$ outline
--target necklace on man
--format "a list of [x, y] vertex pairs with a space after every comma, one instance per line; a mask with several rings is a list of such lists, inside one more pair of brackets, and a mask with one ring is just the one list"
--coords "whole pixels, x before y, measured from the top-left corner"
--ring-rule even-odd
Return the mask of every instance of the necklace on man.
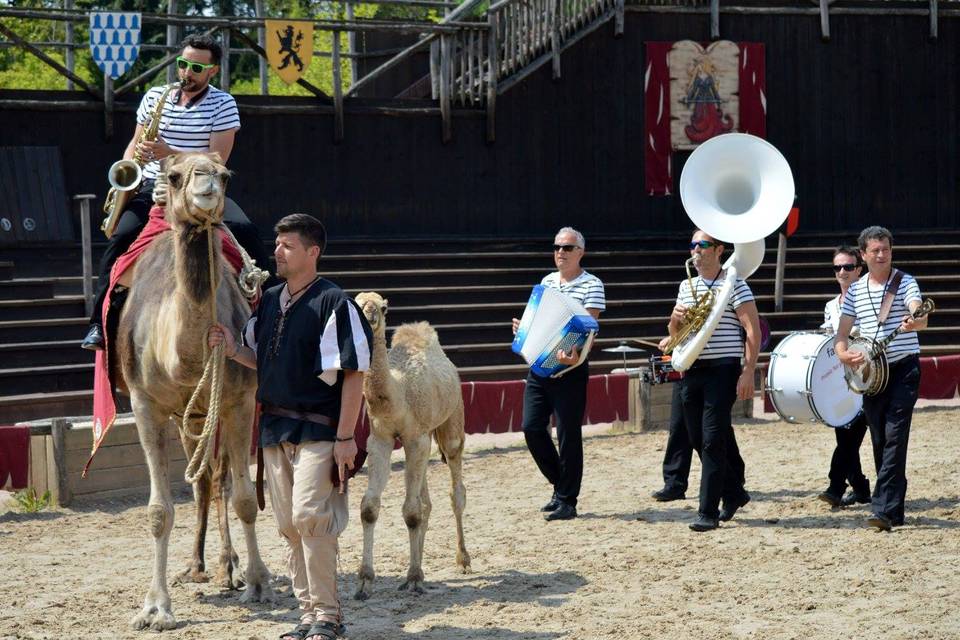
[[288, 294], [288, 298], [285, 303], [280, 305], [277, 322], [275, 326], [268, 351], [271, 358], [278, 354], [287, 315], [296, 300], [296, 296], [314, 284], [319, 280], [319, 275], [302, 287], [291, 293], [289, 289], [288, 283], [284, 285]]
[[291, 293], [290, 291], [288, 282], [284, 285], [287, 291], [288, 297], [286, 302], [283, 306], [283, 312], [285, 313], [292, 305], [294, 301], [294, 298], [306, 289], [314, 284], [319, 278], [317, 275], [314, 279], [302, 287]]

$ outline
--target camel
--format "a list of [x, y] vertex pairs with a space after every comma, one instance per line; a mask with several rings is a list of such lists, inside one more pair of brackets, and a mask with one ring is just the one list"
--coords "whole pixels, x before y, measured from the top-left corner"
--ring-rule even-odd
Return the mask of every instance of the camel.
[[355, 599], [365, 600], [369, 597], [375, 575], [373, 564], [374, 528], [379, 515], [382, 494], [388, 479], [395, 438], [400, 438], [405, 452], [405, 481], [406, 495], [402, 511], [409, 535], [410, 558], [406, 581], [399, 587], [420, 594], [424, 592], [422, 561], [425, 535], [432, 506], [427, 485], [427, 468], [431, 447], [431, 433], [451, 474], [451, 502], [456, 521], [457, 541], [456, 561], [464, 574], [470, 572], [470, 558], [465, 546], [462, 519], [467, 495], [462, 480], [462, 457], [465, 439], [463, 402], [457, 370], [443, 352], [434, 329], [426, 322], [400, 325], [394, 332], [388, 352], [385, 338], [387, 301], [375, 292], [362, 292], [355, 298], [374, 332], [370, 369], [365, 373], [363, 389], [372, 431], [368, 442], [368, 488], [361, 502], [361, 516], [363, 531], [363, 553]]
[[[223, 257], [219, 240], [212, 243], [214, 264], [212, 290], [208, 251], [208, 234], [213, 232], [210, 225], [221, 221], [228, 173], [217, 154], [196, 153], [175, 155], [165, 166], [168, 184], [166, 219], [173, 229], [160, 235], [137, 260], [115, 338], [118, 388], [128, 390], [148, 468], [151, 487], [147, 518], [154, 541], [153, 577], [141, 610], [130, 622], [135, 629], [169, 630], [176, 626], [166, 579], [168, 543], [174, 519], [165, 428], [171, 418], [184, 416], [190, 397], [201, 378], [207, 354], [206, 334], [213, 321], [210, 308], [211, 296], [215, 297], [218, 320], [239, 333], [251, 310], [239, 289], [234, 273]], [[246, 587], [239, 599], [243, 602], [273, 600], [268, 573], [259, 553], [255, 529], [257, 503], [248, 469], [250, 430], [254, 413], [255, 372], [230, 361], [225, 361], [220, 412], [220, 463], [230, 465], [232, 505], [243, 526], [248, 558], [244, 574]], [[217, 469], [204, 472], [219, 492], [225, 481]], [[204, 414], [209, 403], [209, 393], [205, 390], [195, 408]], [[211, 490], [200, 481], [195, 487], [197, 499]], [[183, 442], [188, 452], [196, 446]], [[232, 545], [224, 552], [232, 556]]]

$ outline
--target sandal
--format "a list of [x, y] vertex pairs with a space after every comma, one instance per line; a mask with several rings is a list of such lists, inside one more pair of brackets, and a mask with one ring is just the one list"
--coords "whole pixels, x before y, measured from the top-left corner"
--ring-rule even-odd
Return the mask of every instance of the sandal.
[[279, 640], [285, 640], [289, 639], [298, 640], [303, 640], [307, 638], [312, 627], [311, 624], [303, 623], [298, 625], [292, 630], [284, 633], [279, 636]]
[[346, 631], [346, 627], [341, 623], [337, 623], [329, 621], [317, 620], [310, 628], [306, 635], [306, 639], [326, 640], [338, 640]]

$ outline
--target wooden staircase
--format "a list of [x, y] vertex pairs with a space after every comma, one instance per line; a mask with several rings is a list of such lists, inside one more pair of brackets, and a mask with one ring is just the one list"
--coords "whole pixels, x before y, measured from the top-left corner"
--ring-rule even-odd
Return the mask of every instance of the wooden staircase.
[[[532, 285], [553, 268], [547, 240], [490, 238], [466, 240], [404, 239], [333, 241], [322, 261], [323, 274], [352, 293], [374, 289], [390, 300], [389, 326], [426, 319], [436, 327], [443, 346], [464, 380], [516, 379], [525, 376], [526, 367], [510, 349], [510, 318], [521, 314]], [[88, 415], [92, 404], [93, 356], [78, 347], [87, 327], [78, 273], [81, 263], [79, 246], [0, 250], [0, 423], [61, 415]], [[589, 238], [584, 266], [605, 282], [608, 309], [601, 315], [601, 333], [591, 361], [592, 371], [603, 372], [623, 365], [622, 357], [601, 351], [628, 339], [658, 340], [664, 333], [687, 255], [677, 239]], [[834, 236], [792, 238], [787, 258], [783, 312], [774, 312], [775, 249], [769, 249], [764, 264], [748, 281], [774, 334], [768, 352], [789, 332], [815, 329], [822, 321], [823, 303], [838, 290], [829, 267]], [[920, 336], [924, 355], [960, 353], [960, 277], [953, 257], [960, 248], [960, 233], [939, 233], [935, 245], [918, 245], [919, 238], [899, 234], [894, 248], [895, 264], [917, 277], [925, 297], [933, 297], [938, 305], [929, 329]], [[645, 360], [645, 356], [627, 360], [633, 367]]]

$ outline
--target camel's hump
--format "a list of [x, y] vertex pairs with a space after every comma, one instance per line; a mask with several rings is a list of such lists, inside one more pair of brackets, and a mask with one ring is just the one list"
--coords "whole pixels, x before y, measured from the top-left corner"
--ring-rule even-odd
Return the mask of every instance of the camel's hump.
[[435, 344], [439, 346], [439, 340], [436, 332], [427, 321], [412, 323], [406, 323], [401, 325], [394, 330], [391, 341], [391, 347], [403, 346], [410, 350], [424, 349], [430, 345]]

